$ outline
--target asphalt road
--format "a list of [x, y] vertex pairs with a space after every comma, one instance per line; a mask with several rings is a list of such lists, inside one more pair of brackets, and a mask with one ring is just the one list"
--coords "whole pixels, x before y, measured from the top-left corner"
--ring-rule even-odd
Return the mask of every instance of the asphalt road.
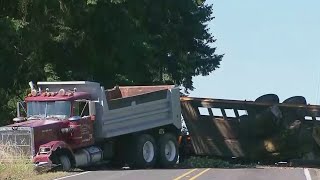
[[258, 168], [242, 169], [215, 169], [211, 168], [205, 169], [161, 169], [139, 170], [107, 170], [87, 171], [67, 177], [60, 178], [56, 180], [125, 180], [140, 180], [144, 179], [157, 180], [220, 180], [285, 180], [315, 180], [320, 179], [320, 174], [317, 169], [291, 168], [256, 167]]

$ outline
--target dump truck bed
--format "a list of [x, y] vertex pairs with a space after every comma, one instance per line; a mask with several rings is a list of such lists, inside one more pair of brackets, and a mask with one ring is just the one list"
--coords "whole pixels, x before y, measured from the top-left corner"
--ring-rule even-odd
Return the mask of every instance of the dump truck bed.
[[174, 86], [168, 86], [119, 86], [105, 91], [107, 105], [104, 105], [104, 110], [100, 127], [100, 138], [108, 138], [131, 133], [142, 131], [166, 125], [173, 125], [180, 130], [181, 124], [180, 93], [179, 89]]

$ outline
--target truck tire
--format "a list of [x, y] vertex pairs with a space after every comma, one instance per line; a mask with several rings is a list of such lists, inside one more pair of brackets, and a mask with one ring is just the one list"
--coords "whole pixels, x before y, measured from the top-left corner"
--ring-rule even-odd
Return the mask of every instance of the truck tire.
[[68, 156], [66, 155], [60, 155], [59, 158], [59, 162], [60, 160], [61, 167], [63, 171], [70, 171], [72, 166], [71, 167], [71, 162]]
[[159, 162], [158, 162], [160, 167], [167, 168], [173, 167], [176, 163], [178, 158], [179, 151], [178, 146], [177, 137], [170, 133], [167, 133], [160, 137], [158, 142], [159, 150]]
[[264, 95], [263, 95], [259, 97], [255, 100], [255, 102], [262, 103], [279, 103], [279, 97], [275, 94], [266, 94]]
[[155, 141], [155, 139], [150, 135], [146, 134], [142, 134], [137, 137], [134, 146], [135, 146], [135, 150], [133, 154], [132, 153], [132, 158], [133, 166], [136, 168], [151, 168], [155, 165], [158, 153], [157, 152], [157, 147]]

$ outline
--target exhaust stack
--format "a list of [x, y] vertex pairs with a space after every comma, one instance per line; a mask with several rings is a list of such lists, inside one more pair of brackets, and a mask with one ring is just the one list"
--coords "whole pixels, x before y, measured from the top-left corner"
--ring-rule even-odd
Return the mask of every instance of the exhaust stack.
[[29, 85], [32, 91], [33, 90], [35, 89], [34, 85], [32, 81], [31, 82], [30, 80]]

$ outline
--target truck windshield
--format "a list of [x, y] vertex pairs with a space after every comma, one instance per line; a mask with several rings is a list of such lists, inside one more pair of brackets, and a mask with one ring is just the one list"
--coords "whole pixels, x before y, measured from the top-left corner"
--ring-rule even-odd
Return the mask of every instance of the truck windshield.
[[27, 115], [28, 119], [37, 118], [44, 118], [48, 117], [53, 118], [65, 118], [70, 117], [71, 112], [71, 103], [68, 101], [63, 101], [37, 102], [33, 101], [35, 102], [28, 102], [27, 105]]

